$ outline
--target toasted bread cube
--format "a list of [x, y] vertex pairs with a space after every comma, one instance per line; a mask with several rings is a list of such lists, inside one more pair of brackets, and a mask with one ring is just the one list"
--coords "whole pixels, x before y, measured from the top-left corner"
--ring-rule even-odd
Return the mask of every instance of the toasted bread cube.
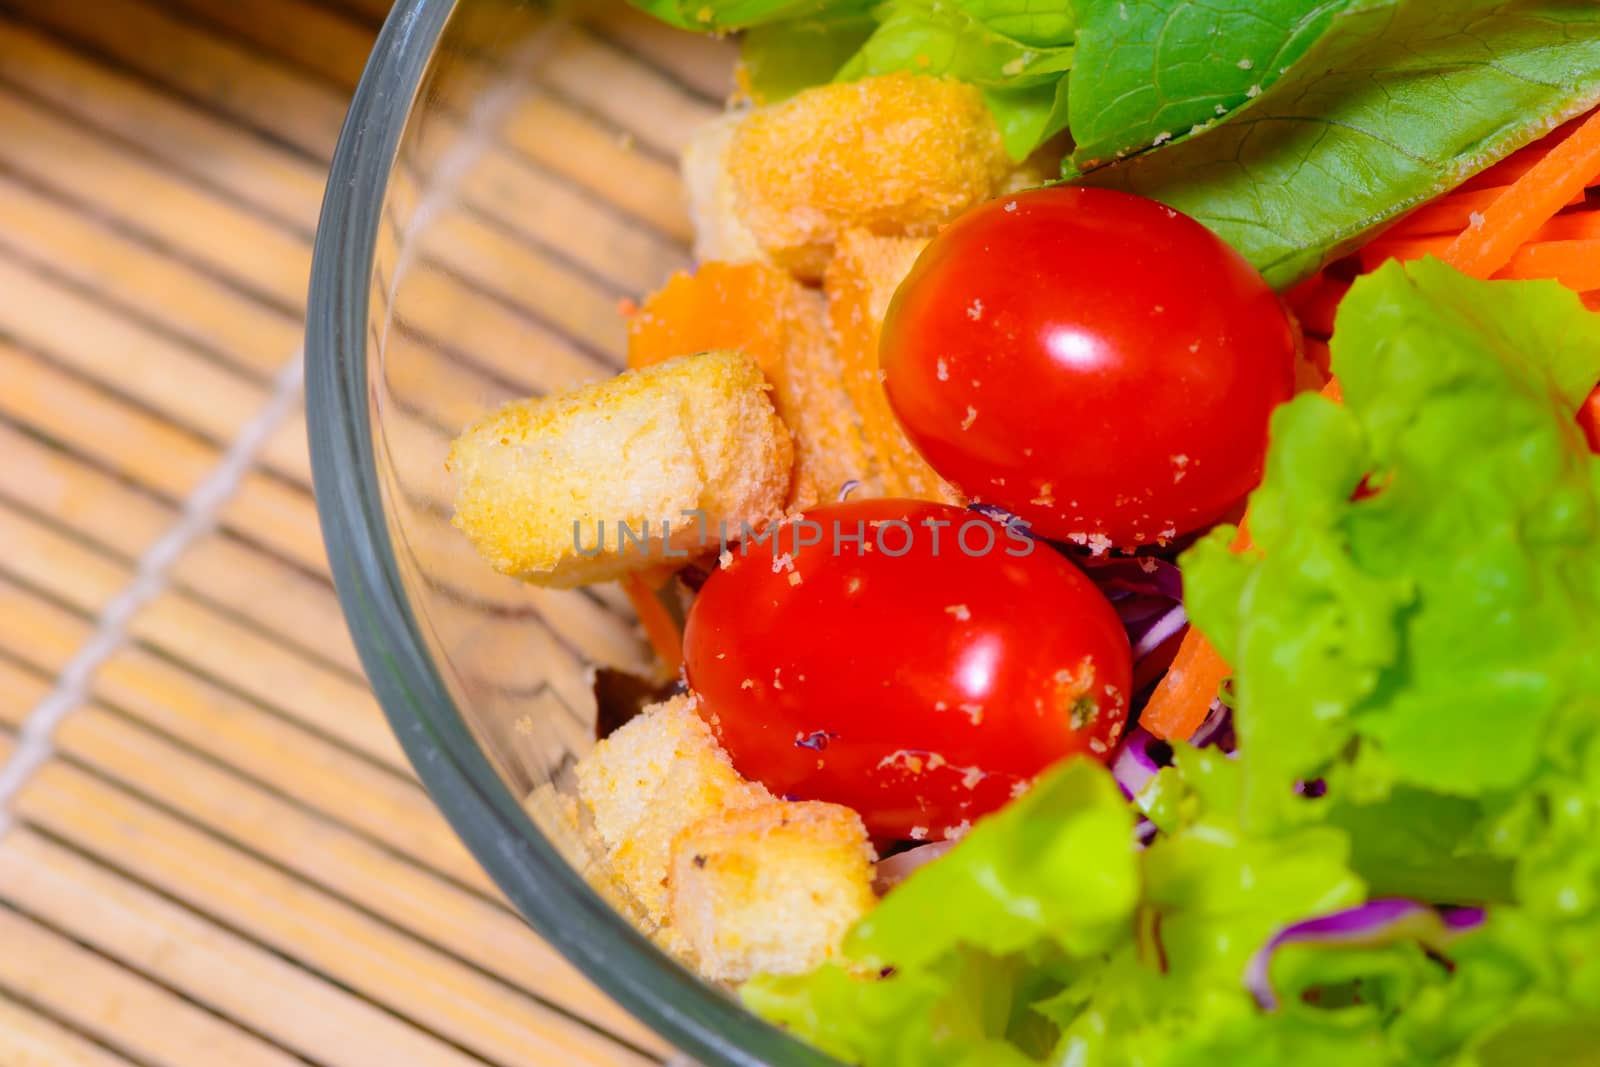
[[[497, 570], [544, 586], [565, 587], [605, 580], [658, 563], [667, 555], [715, 546], [719, 521], [735, 534], [745, 522], [756, 528], [781, 516], [790, 491], [793, 445], [769, 398], [769, 387], [753, 358], [739, 352], [721, 351], [687, 356], [547, 398], [516, 401], [470, 425], [452, 445], [447, 463], [458, 484], [454, 522]], [[696, 508], [705, 513], [703, 522], [683, 514]], [[622, 522], [636, 538], [624, 537]]]
[[768, 260], [761, 246], [735, 209], [734, 183], [728, 167], [728, 152], [734, 133], [749, 114], [748, 109], [727, 112], [703, 124], [694, 132], [680, 159], [680, 169], [695, 235], [692, 254], [698, 262], [720, 261], [731, 263]]
[[590, 809], [593, 825], [607, 851], [611, 870], [636, 898], [649, 917], [661, 923], [667, 919], [667, 881], [673, 841], [687, 828], [720, 811], [756, 806], [772, 798], [764, 787], [741, 778], [697, 711], [694, 696], [679, 696], [646, 710], [601, 741], [576, 766], [579, 796]]
[[844, 383], [860, 419], [874, 469], [878, 472], [884, 493], [893, 497], [909, 497], [959, 504], [964, 502], [960, 494], [932, 469], [908, 439], [891, 408], [883, 385], [878, 352], [882, 326], [893, 294], [929, 241], [925, 238], [879, 236], [858, 228], [843, 232], [824, 276], [830, 323], [844, 377]]
[[706, 978], [739, 982], [760, 973], [803, 974], [836, 954], [848, 930], [876, 904], [872, 886], [875, 856], [861, 819], [852, 809], [828, 803], [775, 801], [760, 806], [717, 813], [682, 832], [674, 845], [670, 889], [670, 913], [673, 929]]
[[733, 181], [738, 215], [770, 256], [803, 278], [819, 279], [841, 230], [855, 226], [883, 235], [930, 235], [955, 216], [991, 195], [1008, 172], [1000, 131], [977, 88], [952, 80], [898, 73], [810, 88], [778, 105], [753, 112], [733, 132], [727, 163]]
[[850, 481], [875, 482], [856, 410], [846, 389], [827, 324], [825, 300], [782, 269], [765, 262], [726, 263], [714, 261], [701, 264], [693, 273], [680, 272], [645, 300], [629, 320], [629, 366], [640, 367], [686, 352], [715, 348], [738, 348], [752, 355], [773, 385], [772, 402], [795, 442], [795, 473], [788, 505], [794, 510], [833, 499], [841, 486]]

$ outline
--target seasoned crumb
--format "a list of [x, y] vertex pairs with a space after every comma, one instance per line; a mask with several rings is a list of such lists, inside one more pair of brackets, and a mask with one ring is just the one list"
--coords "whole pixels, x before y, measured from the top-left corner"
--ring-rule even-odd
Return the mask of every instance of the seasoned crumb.
[[685, 828], [716, 812], [753, 806], [772, 799], [764, 788], [741, 778], [696, 710], [696, 698], [681, 696], [650, 708], [617, 729], [576, 764], [579, 797], [590, 809], [594, 827], [605, 847], [610, 868], [651, 916], [659, 921], [666, 916], [666, 884], [672, 843]]
[[691, 953], [701, 974], [713, 980], [742, 981], [758, 973], [801, 974], [836, 956], [847, 931], [875, 905], [872, 883], [875, 855], [858, 814], [845, 807], [818, 802], [771, 801], [762, 805], [712, 815], [685, 829], [674, 843], [669, 895], [671, 926]]
[[[496, 570], [537, 584], [564, 587], [604, 580], [661, 563], [665, 553], [701, 549], [705, 527], [683, 516], [686, 511], [703, 510], [707, 526], [763, 523], [780, 514], [789, 485], [793, 451], [790, 437], [773, 409], [766, 384], [753, 360], [740, 352], [718, 351], [683, 357], [551, 397], [513, 402], [471, 424], [453, 443], [446, 464], [457, 482], [454, 523]], [[623, 542], [618, 523], [642, 535], [639, 543]]]
[[952, 80], [898, 73], [813, 87], [778, 105], [753, 113], [734, 133], [727, 164], [735, 186], [739, 216], [769, 255], [804, 278], [820, 278], [841, 232], [858, 226], [879, 234], [925, 235], [992, 194], [1009, 170], [997, 124], [977, 88]]

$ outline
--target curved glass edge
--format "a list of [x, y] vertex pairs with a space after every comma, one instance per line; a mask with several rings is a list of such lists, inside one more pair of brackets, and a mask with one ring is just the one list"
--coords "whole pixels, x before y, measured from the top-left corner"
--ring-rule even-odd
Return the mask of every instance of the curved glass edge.
[[384, 518], [367, 401], [366, 330], [370, 271], [386, 185], [412, 103], [456, 0], [400, 0], [383, 27], [351, 103], [332, 163], [314, 246], [306, 327], [307, 419], [317, 510], [339, 599], [368, 678], [404, 750], [439, 808], [485, 870], [538, 933], [624, 1008], [690, 1055], [724, 1067], [837, 1067], [836, 1062], [750, 1014], [690, 976], [606, 904], [543, 837], [481, 753], [432, 663], [405, 594]]

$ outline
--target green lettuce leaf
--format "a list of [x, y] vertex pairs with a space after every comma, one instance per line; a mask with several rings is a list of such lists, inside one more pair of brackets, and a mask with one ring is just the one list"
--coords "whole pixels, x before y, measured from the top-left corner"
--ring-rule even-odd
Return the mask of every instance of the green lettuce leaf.
[[1073, 62], [1074, 19], [1067, 4], [1039, 5], [1023, 0], [888, 0], [875, 9], [878, 28], [838, 74], [840, 81], [901, 71], [953, 77], [980, 87], [1003, 130], [1008, 155], [1019, 160], [1067, 125], [1066, 74]]
[[867, 10], [845, 6], [824, 15], [761, 25], [747, 30], [741, 37], [741, 59], [752, 96], [761, 104], [777, 103], [804, 89], [830, 82], [873, 33], [877, 23]]
[[[1252, 500], [1252, 534], [1259, 552], [1239, 557], [1227, 551], [1228, 530], [1211, 534], [1184, 562], [1190, 614], [1236, 667], [1236, 730], [1246, 752], [1246, 811], [1267, 824], [1283, 815], [1286, 783], [1316, 776], [1353, 741], [1362, 744], [1366, 771], [1383, 781], [1469, 797], [1510, 790], [1527, 781], [1541, 762], [1549, 722], [1562, 709], [1581, 709], [1586, 721], [1600, 705], [1600, 662], [1590, 652], [1600, 641], [1600, 507], [1596, 465], [1570, 415], [1600, 373], [1600, 321], [1556, 283], [1475, 283], [1431, 259], [1405, 268], [1394, 263], [1357, 283], [1339, 314], [1332, 349], [1346, 404], [1303, 396], [1276, 413], [1266, 478]], [[1352, 501], [1364, 478], [1381, 491]]]
[[1353, 246], [1376, 227], [1457, 184], [1486, 165], [1600, 101], [1600, 5], [1559, 0], [1353, 0], [1276, 83], [1202, 134], [1093, 172], [1079, 181], [1124, 189], [1168, 203], [1205, 223], [1250, 259], [1275, 286], [1287, 287]]
[[1069, 113], [1076, 147], [1071, 164], [1082, 171], [1145, 148], [1178, 140], [1230, 113], [1272, 85], [1320, 37], [1348, 0], [1078, 0], [1077, 53]]
[[1139, 896], [1139, 860], [1131, 847], [1134, 817], [1110, 774], [1097, 763], [1079, 758], [1038, 781], [1030, 792], [978, 826], [945, 858], [916, 872], [857, 927], [844, 944], [844, 963], [828, 964], [806, 977], [757, 977], [741, 991], [750, 1007], [848, 1062], [915, 1067], [931, 1064], [1025, 1064], [1048, 1052], [1056, 1031], [1030, 1008], [1096, 969], [1104, 952], [1129, 940], [1133, 912]]
[[656, 18], [679, 28], [703, 32], [721, 32], [788, 20], [802, 20], [827, 16], [840, 9], [862, 8], [862, 0], [630, 0], [635, 6]]

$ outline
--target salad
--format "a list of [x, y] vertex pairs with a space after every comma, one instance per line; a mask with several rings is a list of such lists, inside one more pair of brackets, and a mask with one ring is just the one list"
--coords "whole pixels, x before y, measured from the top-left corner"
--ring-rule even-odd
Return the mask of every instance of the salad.
[[453, 444], [457, 525], [495, 569], [544, 586], [621, 581], [660, 660], [656, 679], [601, 678], [601, 736], [572, 770], [571, 810], [620, 906], [684, 963], [840, 1061], [870, 1067], [1600, 1064], [1600, 109], [1600, 4], [1545, 0], [635, 0], [675, 27], [741, 37], [740, 90], [683, 157], [698, 263], [628, 309], [628, 373], [485, 414]]

